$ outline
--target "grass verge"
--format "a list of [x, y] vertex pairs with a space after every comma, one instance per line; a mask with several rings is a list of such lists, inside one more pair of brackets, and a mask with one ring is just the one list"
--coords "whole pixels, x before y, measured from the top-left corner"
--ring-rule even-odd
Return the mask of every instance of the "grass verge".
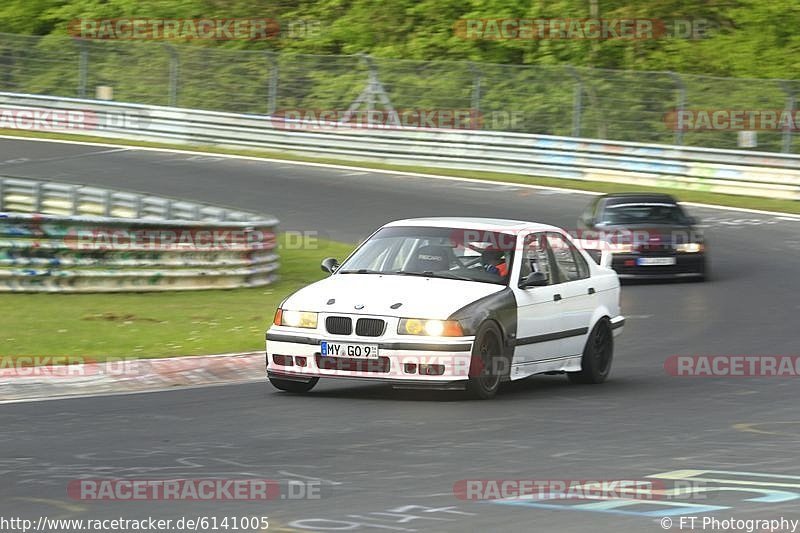
[[0, 356], [58, 356], [83, 357], [99, 361], [109, 357], [162, 357], [262, 350], [264, 346], [264, 331], [272, 319], [274, 311], [283, 298], [302, 286], [325, 276], [319, 266], [321, 259], [332, 255], [342, 260], [352, 249], [353, 245], [321, 240], [313, 249], [281, 249], [281, 279], [273, 285], [256, 288], [183, 292], [104, 294], [0, 294], [0, 306], [4, 311], [0, 326]]
[[231, 149], [213, 146], [176, 144], [140, 141], [119, 140], [80, 135], [0, 129], [0, 135], [61, 140], [71, 140], [119, 145], [124, 145], [204, 152], [326, 164], [334, 164], [373, 169], [433, 174], [445, 176], [462, 177], [492, 181], [547, 186], [607, 193], [614, 192], [663, 192], [671, 194], [681, 201], [713, 204], [723, 206], [791, 213], [800, 213], [800, 202], [789, 200], [750, 197], [677, 189], [563, 179], [478, 171], [441, 169], [419, 166], [395, 165], [330, 158], [319, 158], [289, 153], [247, 149]]

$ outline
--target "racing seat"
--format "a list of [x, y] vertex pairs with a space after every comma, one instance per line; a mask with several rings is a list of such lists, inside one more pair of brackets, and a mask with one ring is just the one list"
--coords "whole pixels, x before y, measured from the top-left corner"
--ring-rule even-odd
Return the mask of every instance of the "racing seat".
[[452, 249], [447, 247], [441, 246], [427, 245], [429, 246], [422, 246], [418, 249], [414, 258], [410, 266], [413, 271], [418, 272], [432, 271], [431, 272], [450, 270], [450, 258], [452, 253]]

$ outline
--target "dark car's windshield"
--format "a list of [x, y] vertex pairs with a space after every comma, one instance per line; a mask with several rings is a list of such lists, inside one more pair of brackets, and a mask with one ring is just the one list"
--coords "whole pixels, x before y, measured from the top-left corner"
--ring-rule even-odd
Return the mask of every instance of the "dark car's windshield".
[[682, 209], [677, 204], [653, 202], [625, 203], [605, 206], [601, 222], [614, 225], [657, 224], [687, 224], [688, 220]]
[[390, 227], [381, 229], [366, 242], [347, 260], [338, 269], [338, 274], [383, 274], [421, 276], [502, 284], [507, 283], [512, 262], [516, 239], [515, 235], [477, 229], [469, 229], [434, 227]]

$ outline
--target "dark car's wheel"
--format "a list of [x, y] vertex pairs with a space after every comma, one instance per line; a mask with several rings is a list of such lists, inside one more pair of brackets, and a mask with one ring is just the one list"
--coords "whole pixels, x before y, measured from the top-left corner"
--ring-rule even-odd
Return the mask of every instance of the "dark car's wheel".
[[483, 323], [476, 333], [473, 348], [467, 388], [473, 397], [480, 399], [490, 399], [495, 396], [499, 388], [503, 371], [502, 364], [502, 333], [496, 324], [492, 322]]
[[269, 378], [270, 383], [277, 389], [293, 393], [302, 393], [310, 391], [315, 386], [319, 380], [319, 378], [313, 378], [307, 382], [289, 380], [270, 377]]
[[580, 372], [570, 372], [566, 374], [571, 383], [590, 384], [598, 384], [603, 382], [609, 374], [613, 358], [613, 334], [608, 319], [601, 319], [594, 327], [588, 338], [583, 352], [581, 364], [582, 368]]

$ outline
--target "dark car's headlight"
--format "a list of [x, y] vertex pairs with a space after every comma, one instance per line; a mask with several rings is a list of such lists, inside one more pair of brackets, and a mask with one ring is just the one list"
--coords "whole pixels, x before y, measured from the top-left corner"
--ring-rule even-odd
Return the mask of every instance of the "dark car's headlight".
[[699, 253], [704, 251], [704, 243], [682, 243], [676, 245], [676, 251], [684, 253]]
[[445, 320], [405, 318], [400, 320], [398, 327], [398, 334], [409, 335], [459, 337], [464, 335], [463, 330], [459, 322], [455, 320]]

